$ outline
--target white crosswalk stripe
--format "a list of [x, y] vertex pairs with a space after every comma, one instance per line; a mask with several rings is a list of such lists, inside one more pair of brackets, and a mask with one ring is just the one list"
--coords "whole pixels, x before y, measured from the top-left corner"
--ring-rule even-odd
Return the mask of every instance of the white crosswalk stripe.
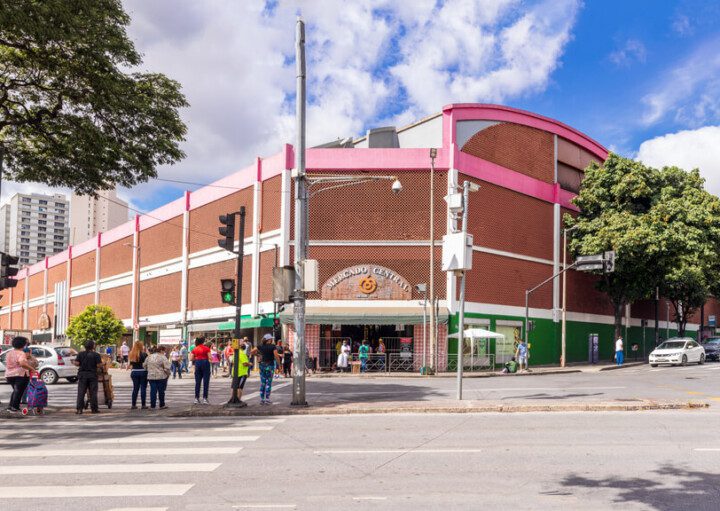
[[[244, 448], [238, 444], [248, 445], [283, 423], [284, 418], [177, 418], [122, 419], [93, 421], [94, 417], [82, 417], [75, 420], [62, 420], [50, 423], [25, 422], [20, 430], [17, 422], [0, 424], [0, 477], [0, 492], [4, 510], [27, 509], [28, 505], [51, 509], [65, 509], [69, 499], [99, 499], [89, 509], [140, 511], [158, 511], [176, 508], [166, 500], [182, 498], [196, 485], [203, 484], [201, 476], [221, 469], [223, 462], [238, 454]], [[126, 501], [128, 496], [143, 497], [142, 501]], [[56, 435], [62, 435], [62, 443], [55, 440]], [[86, 476], [67, 479], [73, 474]], [[38, 485], [27, 484], [37, 479]], [[122, 482], [116, 482], [116, 477], [122, 477]], [[258, 432], [255, 436], [244, 432]]]

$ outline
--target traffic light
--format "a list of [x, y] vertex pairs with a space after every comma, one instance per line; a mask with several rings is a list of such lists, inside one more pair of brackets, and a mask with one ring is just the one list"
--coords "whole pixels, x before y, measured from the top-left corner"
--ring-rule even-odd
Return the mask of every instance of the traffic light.
[[235, 305], [235, 283], [234, 279], [221, 279], [221, 297], [222, 303], [227, 304]]
[[234, 251], [235, 231], [235, 213], [230, 213], [219, 216], [219, 220], [222, 226], [218, 228], [220, 235], [225, 237], [218, 240], [218, 245], [226, 250], [233, 252]]
[[528, 320], [528, 323], [527, 328], [528, 332], [531, 332], [535, 330], [535, 321], [533, 320]]
[[610, 273], [614, 272], [615, 268], [615, 251], [608, 251], [604, 253], [604, 273]]
[[16, 276], [19, 269], [11, 266], [18, 264], [19, 258], [5, 253], [0, 253], [0, 289], [15, 288], [19, 282], [16, 279], [10, 278]]

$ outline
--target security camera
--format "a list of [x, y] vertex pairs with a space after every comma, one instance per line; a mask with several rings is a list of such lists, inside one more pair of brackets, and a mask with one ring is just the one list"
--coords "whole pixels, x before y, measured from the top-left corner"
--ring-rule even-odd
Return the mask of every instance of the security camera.
[[398, 178], [393, 182], [392, 187], [392, 192], [395, 194], [399, 194], [402, 190], [402, 185]]

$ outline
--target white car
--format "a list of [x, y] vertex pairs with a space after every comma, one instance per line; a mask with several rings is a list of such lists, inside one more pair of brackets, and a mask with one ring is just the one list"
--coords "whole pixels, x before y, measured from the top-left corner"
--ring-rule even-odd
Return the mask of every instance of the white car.
[[665, 341], [652, 351], [649, 357], [649, 362], [652, 367], [656, 367], [660, 364], [683, 365], [690, 363], [704, 364], [706, 357], [704, 348], [694, 340], [689, 338], [673, 338]]
[[[73, 384], [78, 378], [78, 367], [73, 364], [73, 361], [78, 354], [74, 349], [67, 347], [44, 345], [29, 345], [30, 352], [39, 362], [39, 372], [40, 376], [46, 385], [56, 384], [60, 378], [64, 378]], [[0, 378], [5, 378], [5, 359], [10, 350], [6, 350], [0, 356]]]

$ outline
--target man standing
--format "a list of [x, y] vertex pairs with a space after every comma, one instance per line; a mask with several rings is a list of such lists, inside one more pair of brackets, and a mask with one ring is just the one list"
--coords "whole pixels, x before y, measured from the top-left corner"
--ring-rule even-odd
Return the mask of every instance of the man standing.
[[123, 342], [120, 349], [120, 354], [122, 358], [121, 360], [121, 364], [120, 369], [127, 367], [128, 363], [128, 358], [130, 349], [129, 348], [127, 344], [127, 341], [123, 341]]
[[[237, 397], [241, 400], [243, 389], [249, 373], [249, 367], [250, 365], [248, 356], [246, 352], [246, 344], [244, 340], [240, 343], [238, 355], [239, 359], [236, 371], [238, 378], [236, 384], [234, 377], [232, 385], [234, 390], [237, 390]], [[247, 404], [241, 401], [240, 406], [247, 406]]]
[[624, 361], [624, 348], [623, 341], [622, 337], [618, 337], [618, 338], [615, 344], [615, 359], [618, 366], [622, 366]]
[[99, 413], [97, 396], [98, 388], [98, 377], [97, 373], [98, 367], [102, 366], [102, 360], [99, 354], [95, 352], [95, 341], [89, 340], [84, 343], [85, 351], [78, 354], [73, 363], [79, 367], [78, 374], [78, 380], [76, 410], [76, 414], [83, 414], [85, 394], [89, 391], [90, 397], [90, 405], [92, 413]]
[[361, 372], [363, 373], [367, 371], [367, 363], [369, 356], [369, 352], [370, 350], [366, 340], [363, 340], [361, 345], [359, 348], [359, 358], [361, 365]]
[[268, 405], [272, 404], [270, 400], [274, 369], [276, 364], [280, 365], [281, 361], [271, 334], [265, 334], [262, 339], [262, 343], [259, 347], [252, 350], [252, 355], [261, 355], [259, 366], [261, 382], [260, 391], [261, 404]]
[[180, 373], [180, 378], [182, 378], [182, 371], [189, 373], [188, 360], [189, 356], [185, 341], [182, 341], [180, 347], [180, 358], [181, 362]]
[[529, 370], [529, 354], [528, 347], [524, 339], [520, 339], [515, 354], [515, 358], [517, 359], [519, 371], [521, 372], [524, 370]]

